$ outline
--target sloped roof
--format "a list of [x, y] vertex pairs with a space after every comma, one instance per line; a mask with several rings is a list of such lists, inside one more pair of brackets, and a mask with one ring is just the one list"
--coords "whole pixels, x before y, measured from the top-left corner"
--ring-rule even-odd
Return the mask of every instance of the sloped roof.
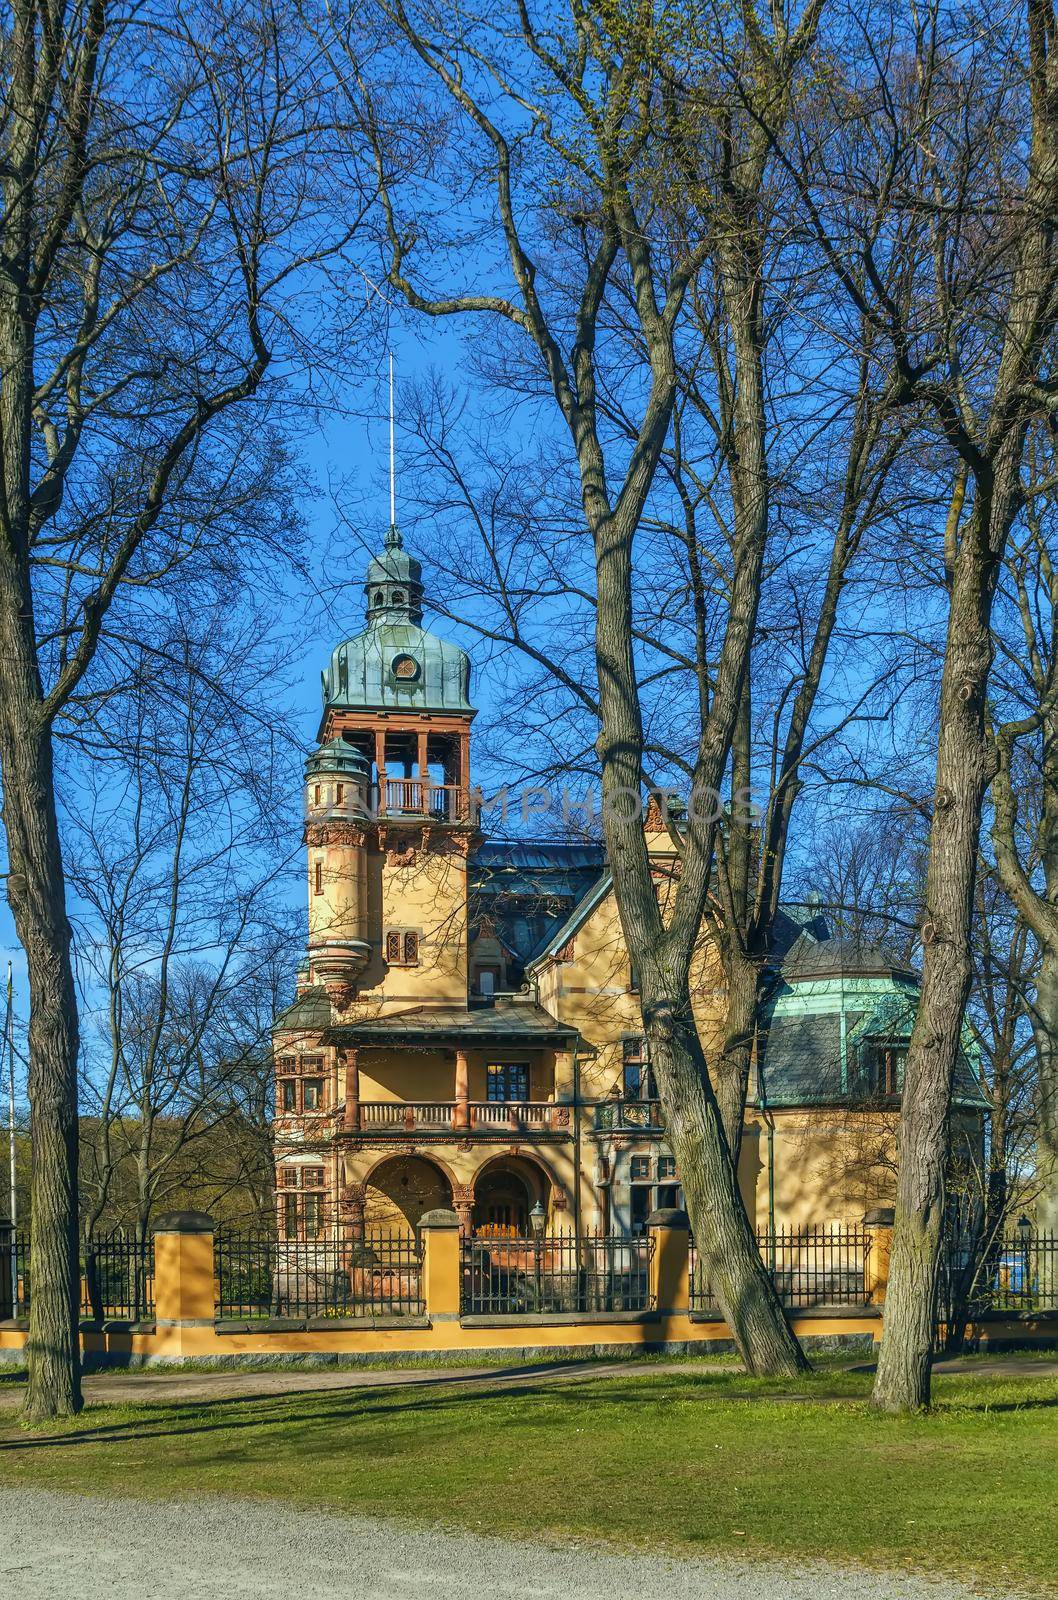
[[481, 844], [468, 860], [468, 877], [472, 920], [486, 915], [495, 922], [499, 939], [525, 965], [551, 944], [556, 930], [562, 927], [599, 878], [605, 858], [602, 845], [560, 843], [543, 840], [518, 841], [490, 840]]
[[905, 964], [882, 946], [849, 936], [819, 937], [804, 929], [782, 959], [781, 972], [784, 979], [791, 982], [816, 977], [857, 976], [887, 976], [893, 974], [915, 975]]
[[343, 1022], [335, 1024], [331, 1031], [336, 1039], [366, 1042], [441, 1042], [479, 1039], [486, 1042], [493, 1039], [539, 1045], [551, 1042], [564, 1042], [577, 1036], [577, 1030], [562, 1023], [543, 1007], [534, 1002], [498, 997], [492, 1004], [462, 1008], [456, 1005], [422, 1006], [360, 1022]]

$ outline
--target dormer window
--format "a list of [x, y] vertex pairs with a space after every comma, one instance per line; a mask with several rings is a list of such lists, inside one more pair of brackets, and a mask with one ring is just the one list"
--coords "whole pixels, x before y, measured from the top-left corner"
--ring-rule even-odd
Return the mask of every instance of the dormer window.
[[867, 1066], [869, 1092], [894, 1099], [902, 1092], [908, 1053], [907, 1043], [902, 1041], [876, 1042], [869, 1047]]

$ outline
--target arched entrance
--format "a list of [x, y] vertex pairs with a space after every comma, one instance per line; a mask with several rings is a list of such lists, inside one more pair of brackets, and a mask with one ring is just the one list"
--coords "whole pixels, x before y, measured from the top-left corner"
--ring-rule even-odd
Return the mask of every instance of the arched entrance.
[[551, 1180], [536, 1164], [519, 1157], [499, 1157], [482, 1169], [475, 1180], [472, 1219], [472, 1233], [477, 1237], [527, 1237], [530, 1232], [530, 1211], [539, 1200], [546, 1213], [550, 1208]]
[[414, 1232], [423, 1213], [436, 1208], [451, 1209], [452, 1189], [446, 1174], [430, 1160], [416, 1156], [396, 1156], [383, 1161], [369, 1173], [365, 1186], [364, 1224], [366, 1232], [405, 1233]]

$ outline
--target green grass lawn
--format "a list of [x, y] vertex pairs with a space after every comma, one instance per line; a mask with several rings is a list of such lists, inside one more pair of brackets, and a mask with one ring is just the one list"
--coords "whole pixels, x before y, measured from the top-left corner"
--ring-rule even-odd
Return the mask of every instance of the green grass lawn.
[[556, 1386], [480, 1393], [445, 1380], [405, 1390], [351, 1390], [179, 1405], [95, 1406], [70, 1425], [28, 1432], [6, 1416], [0, 1422], [0, 1481], [96, 1493], [194, 1497], [210, 1492], [456, 1525], [484, 1532], [598, 1540], [670, 1551], [746, 1551], [961, 1574], [992, 1584], [1021, 1583], [1035, 1593], [1058, 1592], [1058, 1522], [1054, 1510], [1058, 1440], [1058, 1376], [989, 1378], [975, 1374], [937, 1379], [935, 1413], [913, 1421], [875, 1417], [865, 1406], [868, 1376], [826, 1369], [792, 1386], [749, 1380], [736, 1373], [703, 1373], [690, 1364], [674, 1373], [578, 1379]]

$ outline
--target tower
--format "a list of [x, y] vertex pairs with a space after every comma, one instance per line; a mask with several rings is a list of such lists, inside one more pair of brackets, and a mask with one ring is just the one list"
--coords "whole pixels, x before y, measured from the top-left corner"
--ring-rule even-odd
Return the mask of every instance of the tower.
[[470, 728], [475, 712], [469, 700], [470, 663], [465, 651], [423, 628], [423, 590], [421, 564], [405, 550], [399, 530], [391, 524], [382, 551], [369, 562], [365, 576], [366, 628], [338, 645], [324, 674], [320, 748], [307, 764], [310, 931], [309, 960], [313, 982], [324, 984], [340, 1010], [356, 996], [372, 995], [382, 1002], [466, 1002], [466, 859], [477, 830], [470, 792]]
[[371, 959], [367, 894], [367, 829], [370, 813], [370, 766], [361, 753], [342, 738], [333, 738], [323, 744], [306, 763], [306, 837], [309, 882], [308, 955], [311, 967], [339, 1006], [352, 998], [357, 982]]

